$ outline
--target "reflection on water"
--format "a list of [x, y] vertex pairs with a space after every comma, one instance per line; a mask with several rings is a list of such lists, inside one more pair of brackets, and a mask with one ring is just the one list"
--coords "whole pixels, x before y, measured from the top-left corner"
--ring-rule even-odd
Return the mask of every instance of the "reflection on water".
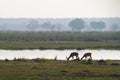
[[0, 59], [7, 59], [22, 58], [30, 59], [37, 58], [41, 58], [54, 59], [57, 55], [57, 59], [62, 60], [66, 60], [66, 56], [70, 56], [68, 55], [72, 52], [78, 52], [79, 54], [80, 59], [82, 57], [84, 53], [89, 52], [93, 53], [92, 54], [93, 59], [97, 60], [102, 59], [118, 60], [120, 60], [120, 50], [41, 50], [35, 49], [37, 50], [0, 50]]

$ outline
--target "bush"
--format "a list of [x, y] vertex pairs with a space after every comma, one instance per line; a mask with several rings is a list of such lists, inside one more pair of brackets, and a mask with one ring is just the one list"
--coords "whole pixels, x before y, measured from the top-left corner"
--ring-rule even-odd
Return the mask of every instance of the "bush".
[[106, 61], [102, 59], [103, 60], [99, 60], [98, 63], [100, 65], [106, 65]]
[[14, 60], [19, 61], [23, 61], [24, 62], [28, 60], [24, 58], [20, 58], [16, 59], [14, 57]]
[[116, 74], [112, 74], [109, 76], [116, 77], [120, 77], [120, 75], [115, 73]]
[[35, 66], [33, 66], [32, 69], [37, 69], [38, 71], [39, 68]]
[[119, 66], [119, 63], [112, 63], [109, 65], [115, 66]]
[[82, 60], [82, 63], [85, 64], [92, 64], [92, 60], [90, 59], [86, 60]]
[[9, 61], [6, 57], [5, 61]]
[[46, 62], [46, 59], [43, 59], [37, 58], [32, 60], [36, 61], [34, 62]]
[[14, 58], [13, 61], [17, 61], [17, 58]]

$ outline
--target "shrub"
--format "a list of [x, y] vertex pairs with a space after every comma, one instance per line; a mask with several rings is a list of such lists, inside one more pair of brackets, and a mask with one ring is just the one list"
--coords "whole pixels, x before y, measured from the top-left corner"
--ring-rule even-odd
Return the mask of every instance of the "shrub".
[[24, 58], [19, 58], [15, 60], [18, 61], [23, 61], [24, 62], [28, 60]]
[[100, 65], [106, 65], [106, 64], [105, 60], [101, 59], [103, 60], [99, 60], [98, 63]]
[[36, 61], [34, 62], [46, 62], [46, 59], [43, 59], [37, 58], [32, 60]]
[[33, 65], [32, 69], [40, 69], [38, 67], [34, 66]]
[[116, 77], [120, 77], [120, 75], [115, 73], [116, 74], [112, 74], [109, 76]]
[[17, 61], [17, 60], [16, 56], [13, 60], [13, 61]]
[[5, 61], [9, 61], [6, 57]]
[[82, 63], [85, 64], [92, 64], [92, 60], [90, 59], [86, 60], [82, 60]]
[[112, 63], [109, 65], [115, 66], [119, 66], [119, 63]]

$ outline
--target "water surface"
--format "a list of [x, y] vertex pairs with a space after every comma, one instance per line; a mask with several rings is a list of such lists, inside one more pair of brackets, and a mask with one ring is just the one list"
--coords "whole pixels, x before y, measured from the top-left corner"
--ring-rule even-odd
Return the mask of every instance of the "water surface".
[[66, 55], [67, 57], [69, 56], [71, 52], [78, 52], [79, 54], [80, 59], [82, 57], [84, 53], [91, 52], [92, 54], [92, 58], [95, 60], [105, 59], [106, 61], [106, 59], [115, 60], [120, 60], [120, 50], [40, 50], [36, 49], [34, 50], [0, 50], [0, 58], [1, 60], [8, 59], [13, 60], [11, 59], [18, 58], [24, 58], [28, 59], [41, 58], [50, 59], [54, 59], [57, 55], [57, 59], [62, 60], [66, 60]]

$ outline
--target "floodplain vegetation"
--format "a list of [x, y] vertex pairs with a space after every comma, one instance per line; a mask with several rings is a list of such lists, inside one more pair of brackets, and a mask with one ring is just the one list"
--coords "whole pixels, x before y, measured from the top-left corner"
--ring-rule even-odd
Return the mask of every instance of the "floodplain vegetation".
[[0, 60], [0, 80], [120, 80], [120, 61], [118, 60], [81, 60], [83, 61], [76, 60], [78, 61], [74, 60], [69, 61], [63, 60], [58, 60], [55, 58], [54, 60], [42, 59], [37, 58], [35, 59], [30, 60], [22, 58], [20, 59], [13, 58], [15, 59], [13, 60], [4, 59], [6, 60]]
[[21, 49], [60, 49], [58, 50], [63, 49], [118, 49], [119, 51], [120, 47], [120, 31], [82, 31], [73, 31], [75, 32], [67, 31], [49, 31], [45, 32], [40, 31], [36, 32], [26, 31], [0, 31], [0, 49], [14, 49], [12, 50]]

